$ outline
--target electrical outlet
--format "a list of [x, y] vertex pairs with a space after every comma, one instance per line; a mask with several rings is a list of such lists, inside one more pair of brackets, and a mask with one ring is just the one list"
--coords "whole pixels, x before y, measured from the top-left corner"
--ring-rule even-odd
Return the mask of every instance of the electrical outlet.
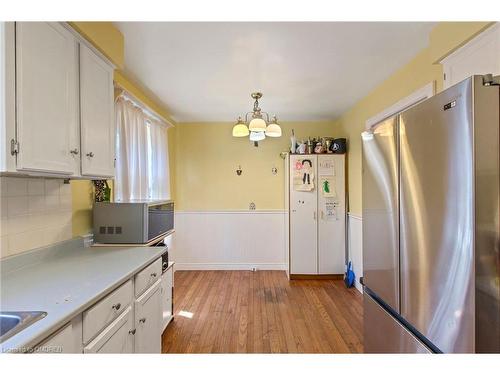
[[256, 204], [253, 202], [252, 201], [249, 205], [249, 210], [255, 210], [256, 208]]

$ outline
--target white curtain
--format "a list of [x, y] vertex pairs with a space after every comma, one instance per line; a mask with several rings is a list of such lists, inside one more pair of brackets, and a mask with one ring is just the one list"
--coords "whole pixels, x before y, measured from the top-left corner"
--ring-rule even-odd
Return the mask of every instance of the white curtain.
[[151, 173], [150, 177], [151, 181], [151, 197], [155, 199], [166, 199], [170, 198], [170, 180], [169, 169], [168, 144], [167, 127], [158, 121], [154, 120], [150, 120], [151, 158]]
[[166, 199], [170, 198], [168, 162], [168, 142], [166, 134], [167, 127], [149, 116], [140, 108], [126, 98], [120, 97], [116, 101], [115, 110], [117, 131], [116, 146], [117, 157], [116, 164], [115, 191], [115, 200], [120, 201], [135, 199]]

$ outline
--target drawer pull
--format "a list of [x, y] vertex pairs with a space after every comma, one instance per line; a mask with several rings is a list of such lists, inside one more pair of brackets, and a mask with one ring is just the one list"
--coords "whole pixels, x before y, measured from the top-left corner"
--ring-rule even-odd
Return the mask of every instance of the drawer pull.
[[151, 277], [156, 277], [157, 275], [157, 273], [155, 272], [151, 274]]
[[141, 323], [145, 323], [146, 322], [146, 318], [142, 318], [138, 321]]
[[112, 304], [112, 308], [116, 310], [117, 312], [121, 307], [121, 303], [118, 303], [113, 305]]
[[130, 330], [129, 329], [129, 334], [134, 335], [135, 335], [136, 331], [135, 327], [134, 329]]

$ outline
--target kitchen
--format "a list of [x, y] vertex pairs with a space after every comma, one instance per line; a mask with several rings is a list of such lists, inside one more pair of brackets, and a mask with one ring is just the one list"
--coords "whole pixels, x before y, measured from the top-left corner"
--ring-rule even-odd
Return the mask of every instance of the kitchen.
[[500, 308], [498, 224], [500, 25], [496, 22], [294, 22], [247, 23], [219, 22], [0, 22], [0, 207], [1, 353], [207, 353], [500, 353]]

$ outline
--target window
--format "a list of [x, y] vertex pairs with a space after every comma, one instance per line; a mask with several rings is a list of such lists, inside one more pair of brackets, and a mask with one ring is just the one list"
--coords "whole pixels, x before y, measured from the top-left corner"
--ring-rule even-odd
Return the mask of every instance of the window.
[[115, 109], [117, 130], [116, 143], [116, 151], [117, 159], [116, 164], [115, 201], [121, 201], [147, 199], [170, 199], [170, 193], [168, 151], [167, 125], [150, 114], [123, 94], [116, 101]]

